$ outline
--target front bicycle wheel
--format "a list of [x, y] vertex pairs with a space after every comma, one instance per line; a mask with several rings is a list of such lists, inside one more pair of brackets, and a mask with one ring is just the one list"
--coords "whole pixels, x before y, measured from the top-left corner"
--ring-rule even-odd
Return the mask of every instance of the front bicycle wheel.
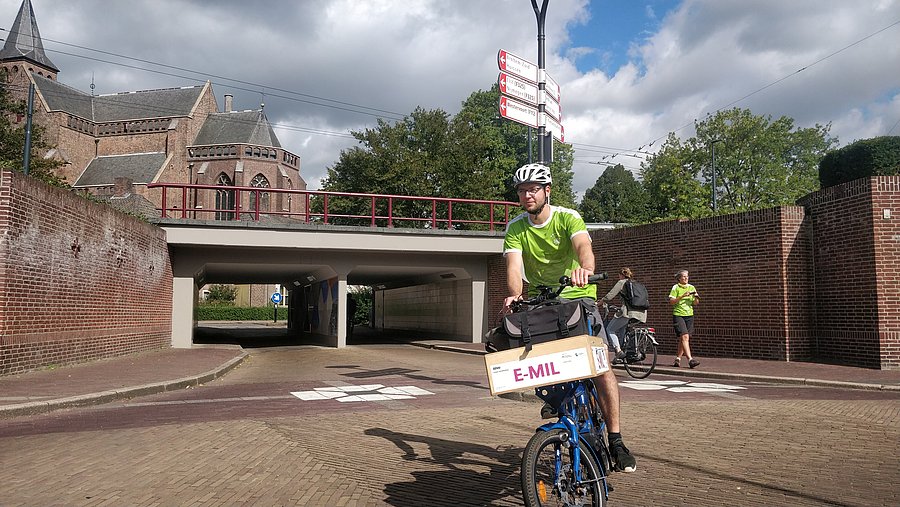
[[568, 433], [561, 429], [538, 432], [530, 439], [524, 451], [521, 476], [525, 505], [530, 507], [547, 506], [581, 506], [606, 507], [606, 489], [603, 475], [595, 458], [583, 441], [579, 441], [580, 455], [580, 479], [576, 477], [573, 462], [574, 450], [568, 442]]
[[632, 377], [638, 379], [642, 379], [648, 377], [652, 372], [657, 362], [657, 347], [646, 332], [635, 331], [633, 335], [629, 337], [634, 343], [634, 351], [629, 350], [624, 362], [624, 367], [627, 373]]

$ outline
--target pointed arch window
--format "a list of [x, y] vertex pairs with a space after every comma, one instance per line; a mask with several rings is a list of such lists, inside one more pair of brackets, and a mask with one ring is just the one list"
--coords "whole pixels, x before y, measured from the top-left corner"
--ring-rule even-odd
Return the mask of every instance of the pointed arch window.
[[[235, 209], [235, 194], [234, 190], [221, 189], [216, 191], [216, 205], [215, 220], [236, 220], [235, 213], [227, 211]], [[233, 187], [233, 181], [227, 174], [221, 172], [215, 185]]]
[[[254, 212], [257, 208], [257, 198], [259, 201], [259, 212], [268, 212], [270, 205], [270, 192], [255, 191], [250, 193], [250, 206], [249, 211]], [[268, 180], [263, 174], [258, 174], [250, 181], [250, 186], [256, 188], [271, 188]]]
[[[286, 210], [290, 212], [292, 212], [293, 211], [292, 206], [292, 199], [293, 193], [288, 192], [290, 193], [287, 193], [287, 206]], [[294, 189], [293, 188], [292, 180], [288, 178], [286, 181], [286, 188], [290, 190]]]

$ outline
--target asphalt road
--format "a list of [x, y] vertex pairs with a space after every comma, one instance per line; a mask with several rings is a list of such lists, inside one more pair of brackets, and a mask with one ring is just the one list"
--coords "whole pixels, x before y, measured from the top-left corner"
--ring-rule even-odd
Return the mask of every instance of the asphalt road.
[[[403, 345], [367, 345], [340, 349], [309, 347], [260, 348], [228, 375], [202, 387], [85, 408], [0, 420], [0, 466], [5, 472], [0, 489], [1, 505], [195, 505], [449, 506], [522, 505], [518, 468], [524, 446], [539, 421], [539, 405], [489, 396], [481, 357]], [[639, 462], [636, 473], [612, 475], [611, 505], [706, 505], [891, 506], [900, 504], [900, 393], [801, 387], [759, 383], [714, 382], [653, 375], [643, 382], [620, 376], [624, 438]]]

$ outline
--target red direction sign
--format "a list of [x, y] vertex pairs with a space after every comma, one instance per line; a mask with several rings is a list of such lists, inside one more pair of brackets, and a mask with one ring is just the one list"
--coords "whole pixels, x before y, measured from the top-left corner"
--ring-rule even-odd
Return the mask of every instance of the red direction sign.
[[516, 98], [533, 105], [538, 105], [538, 87], [534, 84], [505, 73], [501, 72], [498, 78], [498, 86], [501, 93]]
[[498, 53], [498, 63], [499, 69], [508, 73], [535, 83], [538, 81], [538, 66], [502, 49]]
[[539, 117], [537, 108], [502, 95], [499, 102], [499, 111], [502, 117], [506, 118], [531, 127], [537, 128], [539, 124]]

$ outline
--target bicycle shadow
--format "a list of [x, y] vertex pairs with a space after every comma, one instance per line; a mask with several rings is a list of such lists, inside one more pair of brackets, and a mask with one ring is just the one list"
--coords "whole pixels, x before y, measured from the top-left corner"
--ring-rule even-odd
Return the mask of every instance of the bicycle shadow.
[[[414, 480], [386, 484], [383, 489], [387, 496], [386, 503], [397, 506], [427, 505], [433, 507], [453, 507], [462, 505], [481, 506], [490, 505], [494, 502], [509, 497], [521, 498], [519, 467], [523, 448], [514, 447], [500, 448], [406, 433], [400, 433], [382, 428], [371, 428], [364, 431], [365, 435], [380, 437], [392, 442], [403, 454], [401, 459], [439, 465], [442, 470], [414, 470], [410, 472]], [[421, 443], [427, 446], [429, 456], [417, 453], [411, 443]], [[480, 471], [486, 468], [487, 472]]]

